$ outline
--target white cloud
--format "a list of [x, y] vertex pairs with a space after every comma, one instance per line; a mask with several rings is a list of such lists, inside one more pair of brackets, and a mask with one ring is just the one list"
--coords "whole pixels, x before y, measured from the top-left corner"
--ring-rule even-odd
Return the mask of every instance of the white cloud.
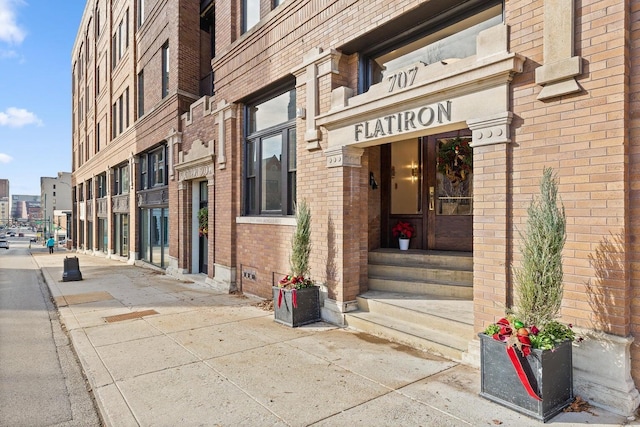
[[21, 0], [0, 0], [0, 41], [12, 44], [19, 44], [24, 40], [26, 33], [24, 29], [19, 26], [16, 19], [15, 10], [18, 6], [25, 3]]
[[35, 124], [39, 126], [43, 125], [42, 121], [33, 113], [26, 110], [13, 107], [9, 107], [5, 112], [0, 112], [0, 126], [19, 127], [31, 124]]
[[2, 153], [0, 153], [0, 163], [10, 163], [13, 159], [12, 157], [6, 154]]

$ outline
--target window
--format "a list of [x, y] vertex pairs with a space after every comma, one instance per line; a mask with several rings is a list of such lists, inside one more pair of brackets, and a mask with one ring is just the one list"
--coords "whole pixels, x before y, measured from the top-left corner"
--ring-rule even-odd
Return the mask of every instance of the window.
[[273, 8], [274, 8], [280, 5], [285, 0], [273, 0]]
[[118, 134], [122, 133], [123, 131], [123, 103], [123, 95], [121, 95], [118, 99], [118, 127]]
[[296, 148], [295, 111], [296, 93], [293, 89], [282, 93], [263, 102], [247, 106], [248, 125], [246, 146], [245, 197], [245, 213], [249, 215], [293, 215], [296, 196]]
[[125, 40], [124, 41], [124, 45], [125, 49], [128, 48], [129, 44], [129, 9], [127, 9], [124, 20], [125, 20], [124, 35]]
[[359, 89], [361, 93], [367, 91], [369, 86], [381, 82], [390, 73], [418, 62], [429, 64], [452, 58], [462, 59], [474, 55], [476, 51], [476, 40], [479, 33], [483, 30], [494, 26], [502, 22], [503, 7], [501, 1], [491, 0], [482, 3], [479, 7], [469, 10], [468, 6], [460, 5], [458, 16], [444, 21], [438, 16], [428, 19], [422, 27], [416, 26], [418, 33], [414, 33], [400, 39], [392, 34], [386, 34], [387, 40], [381, 43], [372, 43], [376, 50], [369, 53], [364, 51], [362, 68], [364, 71], [363, 86]]
[[208, 55], [203, 54], [200, 58], [200, 96], [213, 96], [215, 92], [214, 81], [214, 74], [211, 68], [211, 61], [215, 56], [215, 24], [214, 7], [211, 7], [205, 15], [201, 16], [200, 25], [201, 42], [204, 50], [205, 43], [209, 44]]
[[101, 142], [100, 127], [100, 123], [99, 121], [96, 125], [96, 152], [100, 151], [101, 147], [100, 146]]
[[113, 34], [112, 41], [112, 55], [111, 59], [112, 63], [112, 71], [117, 65], [117, 61], [118, 57], [117, 56], [117, 36]]
[[138, 85], [137, 108], [138, 110], [137, 115], [138, 119], [144, 115], [144, 72], [142, 69], [138, 75], [138, 80], [137, 78]]
[[260, 18], [260, 0], [242, 0], [242, 32], [245, 33], [259, 22]]
[[164, 185], [165, 183], [165, 169], [164, 148], [151, 153], [150, 160], [150, 164], [152, 169], [151, 182], [151, 186]]
[[123, 32], [124, 30], [123, 25], [125, 24], [121, 20], [118, 26], [117, 37], [117, 58], [119, 61], [122, 57], [123, 51], [124, 50], [123, 43], [123, 36], [124, 36]]
[[142, 26], [145, 20], [145, 4], [144, 0], [137, 0], [137, 17], [138, 15], [137, 24], [138, 28]]
[[146, 189], [158, 186], [166, 185], [167, 181], [166, 170], [167, 172], [166, 158], [165, 153], [166, 147], [162, 147], [151, 152], [140, 155], [140, 189]]
[[128, 86], [125, 90], [124, 97], [125, 97], [124, 101], [125, 107], [125, 128], [127, 128], [130, 126], [129, 117], [129, 89]]
[[128, 163], [123, 165], [116, 167], [114, 171], [114, 194], [118, 195], [125, 194], [129, 194], [129, 167]]
[[115, 138], [118, 134], [117, 130], [117, 128], [118, 130], [116, 116], [117, 118], [117, 102], [113, 104], [112, 109], [112, 138]]
[[87, 200], [89, 200], [93, 199], [93, 181], [88, 179], [86, 187], [87, 193]]
[[129, 10], [127, 9], [125, 16], [119, 23], [117, 29], [116, 34], [113, 35], [112, 42], [112, 69], [116, 67], [119, 61], [122, 57], [129, 44]]
[[97, 66], [96, 71], [96, 94], [97, 96], [100, 92], [100, 66]]
[[97, 176], [97, 198], [101, 198], [106, 197], [107, 193], [107, 187], [106, 174], [104, 173]]
[[140, 189], [147, 189], [148, 187], [148, 164], [146, 154], [144, 154], [140, 156]]
[[95, 34], [96, 40], [100, 34], [100, 29], [101, 31], [100, 24], [101, 26], [100, 13], [100, 9], [98, 4], [96, 5], [95, 14]]
[[169, 79], [169, 46], [167, 42], [162, 48], [162, 93], [161, 95], [163, 99], [168, 95]]

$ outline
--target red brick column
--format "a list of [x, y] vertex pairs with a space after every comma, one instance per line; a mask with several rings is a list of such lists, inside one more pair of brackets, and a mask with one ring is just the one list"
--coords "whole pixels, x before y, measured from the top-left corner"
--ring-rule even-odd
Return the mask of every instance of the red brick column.
[[328, 177], [327, 188], [332, 189], [328, 197], [335, 202], [328, 207], [329, 216], [335, 230], [333, 262], [336, 270], [332, 278], [328, 278], [327, 282], [328, 290], [328, 297], [335, 300], [339, 305], [353, 301], [360, 292], [360, 285], [362, 277], [362, 264], [366, 265], [367, 251], [368, 216], [367, 203], [367, 185], [363, 178], [363, 169], [361, 165], [361, 160], [364, 150], [359, 148], [343, 147], [326, 150], [327, 159]]

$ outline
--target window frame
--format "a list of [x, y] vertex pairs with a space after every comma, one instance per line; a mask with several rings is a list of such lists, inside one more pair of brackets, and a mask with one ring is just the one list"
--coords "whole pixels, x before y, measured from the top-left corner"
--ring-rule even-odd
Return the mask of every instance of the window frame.
[[164, 145], [140, 154], [140, 190], [151, 189], [168, 185], [167, 145]]
[[138, 73], [138, 77], [137, 82], [138, 86], [137, 91], [138, 91], [137, 98], [138, 102], [137, 103], [137, 117], [139, 118], [144, 115], [144, 69]]
[[432, 16], [410, 30], [393, 34], [389, 34], [382, 43], [373, 43], [372, 47], [359, 52], [359, 67], [358, 94], [366, 93], [373, 84], [373, 68], [371, 62], [377, 57], [405, 46], [415, 41], [448, 28], [468, 18], [499, 5], [502, 5], [502, 20], [504, 23], [505, 0], [472, 0], [468, 2], [458, 1], [458, 4], [454, 5], [445, 13]]
[[167, 41], [162, 47], [162, 51], [161, 55], [162, 59], [161, 80], [161, 98], [163, 99], [167, 97], [169, 93], [169, 78], [170, 74], [169, 65], [170, 61], [169, 56], [169, 42]]
[[[260, 21], [261, 17], [260, 8], [260, 0], [242, 0], [241, 5], [242, 10], [241, 19], [241, 24], [242, 34], [246, 33], [252, 28], [256, 26]], [[253, 2], [257, 3], [258, 9], [258, 18], [252, 25], [248, 20], [249, 16], [247, 12], [249, 8], [249, 2]]]
[[[288, 87], [284, 90], [271, 92], [271, 96], [262, 98], [254, 103], [245, 104], [245, 139], [244, 148], [245, 152], [244, 175], [244, 194], [243, 198], [244, 204], [243, 213], [247, 216], [290, 216], [295, 215], [295, 205], [297, 193], [297, 148], [296, 119], [295, 114], [287, 120], [267, 128], [261, 129], [250, 134], [252, 123], [251, 110], [285, 93], [294, 91], [294, 105], [295, 103], [296, 89]], [[262, 202], [262, 198], [265, 191], [262, 181], [266, 179], [262, 156], [265, 141], [275, 136], [280, 136], [280, 209], [266, 209]]]

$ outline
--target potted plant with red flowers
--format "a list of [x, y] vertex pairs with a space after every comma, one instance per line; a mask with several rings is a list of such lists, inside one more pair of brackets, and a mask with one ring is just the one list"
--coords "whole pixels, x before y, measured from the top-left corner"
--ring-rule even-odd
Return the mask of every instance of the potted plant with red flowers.
[[576, 336], [570, 326], [557, 321], [562, 301], [563, 289], [562, 251], [566, 238], [566, 220], [564, 208], [557, 205], [557, 179], [550, 168], [545, 168], [540, 185], [540, 197], [534, 199], [528, 209], [528, 216], [525, 233], [520, 233], [521, 239], [522, 265], [515, 272], [516, 305], [508, 310], [509, 314], [490, 325], [479, 335], [481, 347], [481, 396], [545, 422], [557, 414], [573, 401], [572, 342]]
[[392, 229], [393, 235], [399, 239], [399, 244], [400, 250], [408, 250], [409, 246], [410, 240], [415, 234], [415, 230], [413, 226], [409, 222], [405, 221], [399, 221]]
[[321, 320], [320, 315], [320, 306], [319, 287], [307, 275], [309, 271], [309, 259], [311, 248], [311, 214], [307, 203], [304, 199], [296, 207], [296, 229], [292, 237], [290, 261], [291, 273], [283, 277], [272, 287], [274, 306], [274, 320], [279, 323], [294, 327], [316, 322]]

